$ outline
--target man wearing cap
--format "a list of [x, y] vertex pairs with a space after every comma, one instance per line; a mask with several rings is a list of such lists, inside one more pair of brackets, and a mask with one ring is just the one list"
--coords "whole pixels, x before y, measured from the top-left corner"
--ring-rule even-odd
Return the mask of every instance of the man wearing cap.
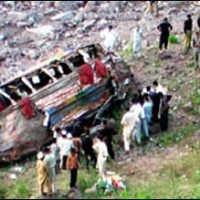
[[71, 152], [71, 148], [75, 147], [74, 146], [74, 144], [72, 140], [72, 134], [70, 133], [66, 134], [68, 133], [65, 131], [63, 131], [62, 134], [63, 137], [61, 150], [62, 162], [62, 169], [65, 170], [66, 170], [66, 165], [67, 159]]
[[36, 168], [38, 176], [38, 183], [39, 189], [41, 196], [45, 196], [46, 193], [48, 196], [52, 196], [52, 190], [51, 183], [49, 179], [49, 178], [48, 174], [49, 176], [48, 168], [45, 162], [44, 163], [44, 159], [45, 155], [41, 152], [40, 151], [37, 155], [37, 159], [38, 159], [36, 164]]
[[184, 53], [186, 53], [186, 55], [191, 47], [192, 34], [193, 22], [192, 18], [190, 14], [188, 14], [187, 17], [187, 19], [184, 23], [184, 31], [185, 35], [184, 46]]
[[53, 153], [51, 152], [49, 147], [45, 147], [44, 152], [45, 156], [44, 161], [46, 163], [48, 170], [49, 174], [48, 172], [48, 176], [52, 186], [52, 190], [54, 194], [56, 191], [54, 183], [56, 178], [56, 170], [55, 172], [56, 166], [56, 159]]

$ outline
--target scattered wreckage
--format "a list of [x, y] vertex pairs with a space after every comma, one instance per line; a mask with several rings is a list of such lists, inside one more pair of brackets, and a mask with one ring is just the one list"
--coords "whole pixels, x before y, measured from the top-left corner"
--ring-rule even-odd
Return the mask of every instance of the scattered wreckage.
[[40, 147], [48, 143], [53, 137], [51, 130], [56, 127], [64, 127], [73, 123], [75, 119], [83, 118], [88, 119], [92, 117], [94, 120], [100, 117], [114, 100], [125, 99], [131, 84], [134, 86], [134, 81], [131, 80], [131, 75], [130, 70], [126, 63], [118, 56], [106, 55], [100, 44], [92, 44], [74, 51], [61, 51], [52, 58], [48, 59], [37, 66], [35, 66], [23, 74], [0, 86], [0, 163], [7, 163], [18, 160], [24, 157], [37, 152]]

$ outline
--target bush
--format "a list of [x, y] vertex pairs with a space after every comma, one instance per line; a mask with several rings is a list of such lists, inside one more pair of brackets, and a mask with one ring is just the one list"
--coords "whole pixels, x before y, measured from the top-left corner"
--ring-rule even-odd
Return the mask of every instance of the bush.
[[9, 193], [7, 194], [7, 198], [10, 199], [28, 199], [30, 197], [31, 193], [31, 187], [28, 187], [27, 181], [23, 181], [23, 182], [18, 181], [16, 182], [9, 187]]
[[0, 185], [0, 199], [5, 199], [6, 190], [4, 186]]

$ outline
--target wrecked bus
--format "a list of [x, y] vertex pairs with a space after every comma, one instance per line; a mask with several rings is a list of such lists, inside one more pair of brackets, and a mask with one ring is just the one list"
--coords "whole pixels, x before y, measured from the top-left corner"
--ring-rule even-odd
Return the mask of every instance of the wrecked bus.
[[41, 146], [47, 144], [53, 137], [51, 130], [56, 127], [65, 127], [73, 123], [75, 119], [83, 118], [88, 119], [92, 117], [96, 119], [101, 116], [104, 111], [113, 101], [113, 99], [122, 99], [126, 97], [125, 85], [130, 83], [130, 70], [120, 57], [105, 54], [100, 44], [92, 44], [72, 52], [66, 51], [62, 51], [53, 57], [32, 68], [23, 74], [0, 86], [0, 163], [6, 163], [18, 160], [28, 155], [31, 155], [37, 152]]

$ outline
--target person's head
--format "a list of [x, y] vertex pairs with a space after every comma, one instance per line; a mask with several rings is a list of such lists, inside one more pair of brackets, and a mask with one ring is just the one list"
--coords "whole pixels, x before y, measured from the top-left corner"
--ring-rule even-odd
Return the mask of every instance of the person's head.
[[167, 23], [168, 23], [168, 18], [166, 18], [168, 17], [164, 18], [164, 22]]
[[192, 17], [191, 14], [188, 14], [187, 17], [189, 19], [193, 18]]
[[50, 153], [50, 148], [47, 146], [45, 146], [43, 150], [44, 154], [46, 155]]
[[142, 95], [142, 90], [140, 88], [138, 91], [138, 95]]
[[144, 100], [145, 102], [149, 102], [150, 100], [148, 94], [144, 96]]
[[158, 95], [161, 99], [164, 97], [163, 93], [161, 92], [159, 92]]
[[61, 133], [61, 128], [58, 127], [54, 130], [58, 133]]
[[106, 126], [107, 126], [108, 123], [107, 120], [104, 119], [103, 121], [103, 125]]
[[113, 26], [111, 25], [110, 26], [109, 24], [108, 29], [110, 32], [113, 28]]
[[147, 98], [149, 98], [149, 95], [146, 93], [145, 92], [143, 96], [144, 100]]
[[196, 33], [196, 37], [199, 38], [200, 36], [200, 32], [197, 31]]
[[155, 80], [153, 83], [154, 88], [155, 87], [158, 87], [158, 81]]
[[56, 144], [57, 143], [57, 139], [55, 138], [53, 138], [52, 144]]
[[130, 110], [130, 109], [127, 105], [126, 110], [128, 113]]
[[138, 102], [138, 98], [133, 98], [132, 100], [132, 104], [138, 104], [139, 100]]
[[43, 152], [38, 152], [37, 157], [38, 160], [44, 160], [44, 159], [45, 156]]
[[67, 131], [66, 130], [62, 130], [62, 137], [65, 138], [67, 137]]
[[139, 31], [140, 29], [140, 25], [137, 25], [136, 30]]
[[76, 152], [76, 150], [73, 146], [71, 149], [71, 153], [73, 156]]
[[67, 135], [67, 139], [70, 140], [72, 140], [73, 137], [71, 133], [68, 133]]
[[85, 129], [85, 132], [86, 136], [90, 136], [90, 131], [87, 127], [87, 129]]
[[147, 88], [147, 92], [150, 92], [151, 90], [151, 86], [147, 86], [146, 90]]

